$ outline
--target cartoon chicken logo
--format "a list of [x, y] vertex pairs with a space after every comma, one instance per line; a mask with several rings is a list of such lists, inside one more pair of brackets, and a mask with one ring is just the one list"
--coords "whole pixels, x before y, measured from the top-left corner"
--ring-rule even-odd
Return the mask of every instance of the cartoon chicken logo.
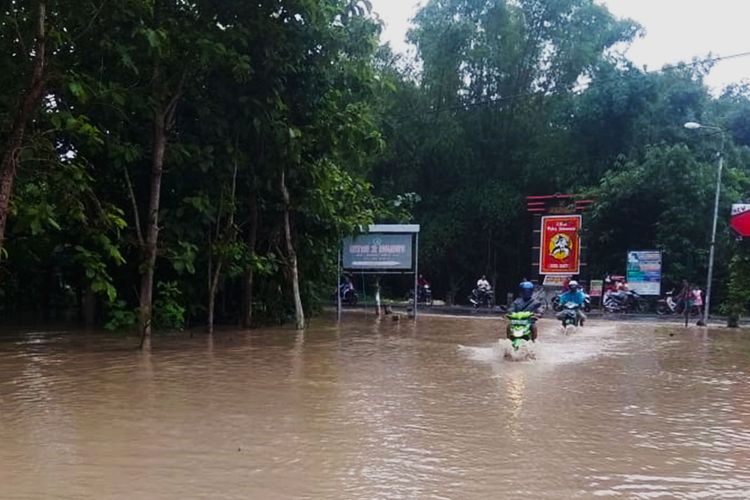
[[552, 257], [557, 260], [562, 261], [568, 258], [571, 254], [572, 244], [571, 240], [569, 236], [561, 233], [554, 236], [549, 243], [549, 252]]

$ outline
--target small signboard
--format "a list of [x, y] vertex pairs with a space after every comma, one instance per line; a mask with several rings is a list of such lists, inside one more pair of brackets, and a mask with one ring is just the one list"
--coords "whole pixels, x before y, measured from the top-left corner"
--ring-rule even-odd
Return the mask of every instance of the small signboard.
[[553, 274], [560, 275], [577, 275], [580, 271], [580, 233], [582, 222], [581, 215], [566, 215], [562, 216], [548, 216], [542, 217], [542, 222], [540, 252], [540, 274], [545, 275]]
[[627, 257], [627, 280], [629, 289], [641, 295], [650, 296], [659, 296], [661, 292], [662, 255], [660, 251], [629, 251]]
[[413, 234], [401, 234], [369, 233], [343, 239], [343, 267], [347, 270], [410, 270], [413, 266], [413, 257], [412, 244]]
[[543, 282], [543, 286], [548, 287], [562, 288], [564, 285], [566, 280], [572, 277], [568, 275], [546, 275]]
[[591, 297], [601, 297], [603, 292], [604, 280], [591, 280], [590, 285], [590, 289], [588, 292]]
[[732, 207], [732, 215], [730, 225], [733, 230], [740, 236], [744, 238], [750, 238], [750, 204], [734, 204]]

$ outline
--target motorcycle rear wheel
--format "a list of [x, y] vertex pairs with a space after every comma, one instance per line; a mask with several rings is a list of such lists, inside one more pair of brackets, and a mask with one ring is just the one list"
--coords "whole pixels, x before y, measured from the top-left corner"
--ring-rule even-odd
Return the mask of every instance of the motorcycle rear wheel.
[[657, 309], [656, 310], [657, 314], [661, 316], [670, 314], [671, 312], [667, 304], [661, 303], [657, 305]]

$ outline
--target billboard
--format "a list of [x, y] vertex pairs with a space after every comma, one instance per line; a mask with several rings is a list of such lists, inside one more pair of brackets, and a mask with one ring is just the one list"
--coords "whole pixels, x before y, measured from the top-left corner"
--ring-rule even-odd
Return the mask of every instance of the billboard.
[[662, 254], [658, 251], [629, 251], [627, 257], [627, 280], [629, 289], [639, 294], [644, 295], [658, 296], [661, 295], [661, 286]]
[[581, 215], [563, 215], [561, 216], [548, 216], [542, 217], [542, 224], [540, 250], [540, 274], [545, 275], [550, 274], [577, 275], [580, 271], [580, 232], [582, 224]]
[[349, 270], [408, 270], [412, 269], [413, 256], [412, 243], [413, 234], [399, 234], [369, 233], [343, 239], [343, 268]]
[[746, 238], [750, 238], [750, 204], [734, 204], [732, 207], [732, 215], [730, 224], [732, 229], [740, 236]]

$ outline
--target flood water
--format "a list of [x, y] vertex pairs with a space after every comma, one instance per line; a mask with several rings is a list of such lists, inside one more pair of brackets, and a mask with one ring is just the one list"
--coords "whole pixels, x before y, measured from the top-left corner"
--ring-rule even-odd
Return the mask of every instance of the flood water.
[[419, 322], [383, 320], [349, 314], [339, 328], [328, 319], [317, 320], [303, 335], [290, 330], [215, 333], [214, 337], [157, 336], [145, 353], [132, 349], [136, 341], [104, 335], [69, 332], [3, 332], [0, 336], [0, 498], [5, 499], [229, 499], [324, 498], [328, 499], [471, 498], [750, 498], [750, 338], [747, 333], [637, 324], [594, 322], [570, 336], [563, 336], [554, 322], [543, 323], [535, 361], [517, 362], [502, 360], [496, 342], [499, 320], [422, 317]]

